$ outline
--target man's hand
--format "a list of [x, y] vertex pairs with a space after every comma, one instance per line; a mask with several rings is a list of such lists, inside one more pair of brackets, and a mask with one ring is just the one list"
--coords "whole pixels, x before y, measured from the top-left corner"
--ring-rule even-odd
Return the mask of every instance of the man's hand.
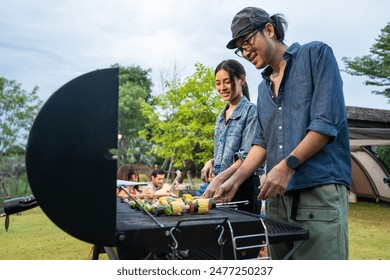
[[294, 170], [289, 168], [286, 164], [285, 160], [282, 160], [279, 164], [274, 167], [271, 171], [267, 173], [267, 175], [262, 178], [260, 188], [260, 192], [258, 196], [258, 200], [262, 200], [266, 199], [271, 196], [275, 197], [279, 196], [283, 196], [287, 188], [289, 182]]

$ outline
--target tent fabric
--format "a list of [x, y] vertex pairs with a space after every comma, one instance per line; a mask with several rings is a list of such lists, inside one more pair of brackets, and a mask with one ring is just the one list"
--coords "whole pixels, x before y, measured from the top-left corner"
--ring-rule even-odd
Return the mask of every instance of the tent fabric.
[[390, 202], [390, 188], [388, 184], [383, 181], [384, 177], [388, 177], [390, 172], [372, 151], [369, 147], [374, 146], [390, 146], [390, 110], [384, 110], [347, 106], [348, 125], [351, 151], [352, 165], [352, 176], [351, 191], [355, 193], [356, 197], [370, 199], [378, 201], [383, 201]]
[[349, 138], [351, 139], [364, 140], [389, 140], [390, 143], [390, 127], [388, 128], [365, 127], [349, 127]]
[[351, 150], [359, 150], [364, 146], [390, 146], [390, 140], [368, 140], [354, 139], [350, 139], [350, 142]]
[[390, 145], [390, 125], [389, 128], [364, 127], [349, 127], [349, 131], [350, 145], [353, 150], [362, 146], [386, 146]]
[[384, 201], [390, 203], [390, 189], [389, 185], [384, 182], [383, 178], [389, 176], [389, 173], [376, 157], [374, 153], [367, 149], [363, 148], [358, 151], [351, 151], [352, 161], [352, 178], [351, 191], [355, 193], [357, 197], [370, 199], [378, 201]]

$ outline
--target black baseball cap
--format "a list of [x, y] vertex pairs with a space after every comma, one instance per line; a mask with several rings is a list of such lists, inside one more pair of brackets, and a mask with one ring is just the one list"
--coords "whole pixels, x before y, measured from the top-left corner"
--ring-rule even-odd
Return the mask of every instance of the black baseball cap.
[[247, 7], [242, 10], [236, 14], [232, 21], [231, 25], [232, 39], [228, 42], [227, 47], [228, 49], [232, 49], [236, 48], [236, 41], [240, 38], [250, 33], [264, 25], [269, 21], [269, 14], [260, 8], [254, 7]]

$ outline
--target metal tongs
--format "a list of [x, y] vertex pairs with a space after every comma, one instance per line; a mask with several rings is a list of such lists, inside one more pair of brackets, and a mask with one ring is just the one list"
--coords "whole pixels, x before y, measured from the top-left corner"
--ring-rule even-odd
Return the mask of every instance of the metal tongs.
[[[244, 201], [240, 201], [224, 202], [216, 203], [216, 207], [219, 208], [225, 207], [230, 208], [237, 208], [238, 206], [238, 204], [242, 204], [246, 205], [249, 204], [249, 200], [242, 200]], [[220, 197], [215, 197], [214, 199], [217, 201], [221, 201], [223, 199]]]

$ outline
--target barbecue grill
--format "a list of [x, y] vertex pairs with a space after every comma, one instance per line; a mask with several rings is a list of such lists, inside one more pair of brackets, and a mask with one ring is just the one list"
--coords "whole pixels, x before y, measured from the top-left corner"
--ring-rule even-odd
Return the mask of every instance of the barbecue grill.
[[[167, 258], [185, 258], [235, 259], [257, 258], [261, 247], [265, 247], [270, 243], [288, 242], [297, 241], [297, 246], [285, 258], [289, 258], [308, 236], [308, 231], [298, 226], [267, 219], [261, 219], [258, 215], [238, 210], [234, 207], [218, 207], [209, 211], [206, 215], [186, 214], [182, 216], [161, 216], [151, 219], [146, 212], [134, 209], [129, 209], [129, 205], [122, 201], [118, 200], [117, 207], [117, 228], [121, 230], [117, 232], [118, 243], [117, 252], [120, 259], [138, 259], [153, 258], [160, 256]], [[185, 253], [180, 256], [179, 251]]]
[[26, 167], [28, 179], [35, 198], [44, 212], [56, 225], [69, 234], [81, 240], [95, 245], [95, 257], [103, 248], [111, 258], [131, 259], [172, 258], [195, 259], [235, 259], [256, 258], [260, 247], [279, 242], [296, 242], [296, 246], [285, 258], [290, 257], [303, 241], [309, 238], [309, 231], [299, 226], [266, 219], [262, 219], [258, 216], [230, 208], [223, 207], [210, 210], [206, 215], [195, 215], [187, 213], [181, 216], [162, 216], [153, 218], [145, 212], [133, 209], [126, 203], [116, 197], [116, 179], [117, 161], [109, 152], [117, 147], [119, 73], [117, 67], [90, 72], [71, 81], [62, 87], [49, 98], [36, 117], [29, 135], [26, 157]]

